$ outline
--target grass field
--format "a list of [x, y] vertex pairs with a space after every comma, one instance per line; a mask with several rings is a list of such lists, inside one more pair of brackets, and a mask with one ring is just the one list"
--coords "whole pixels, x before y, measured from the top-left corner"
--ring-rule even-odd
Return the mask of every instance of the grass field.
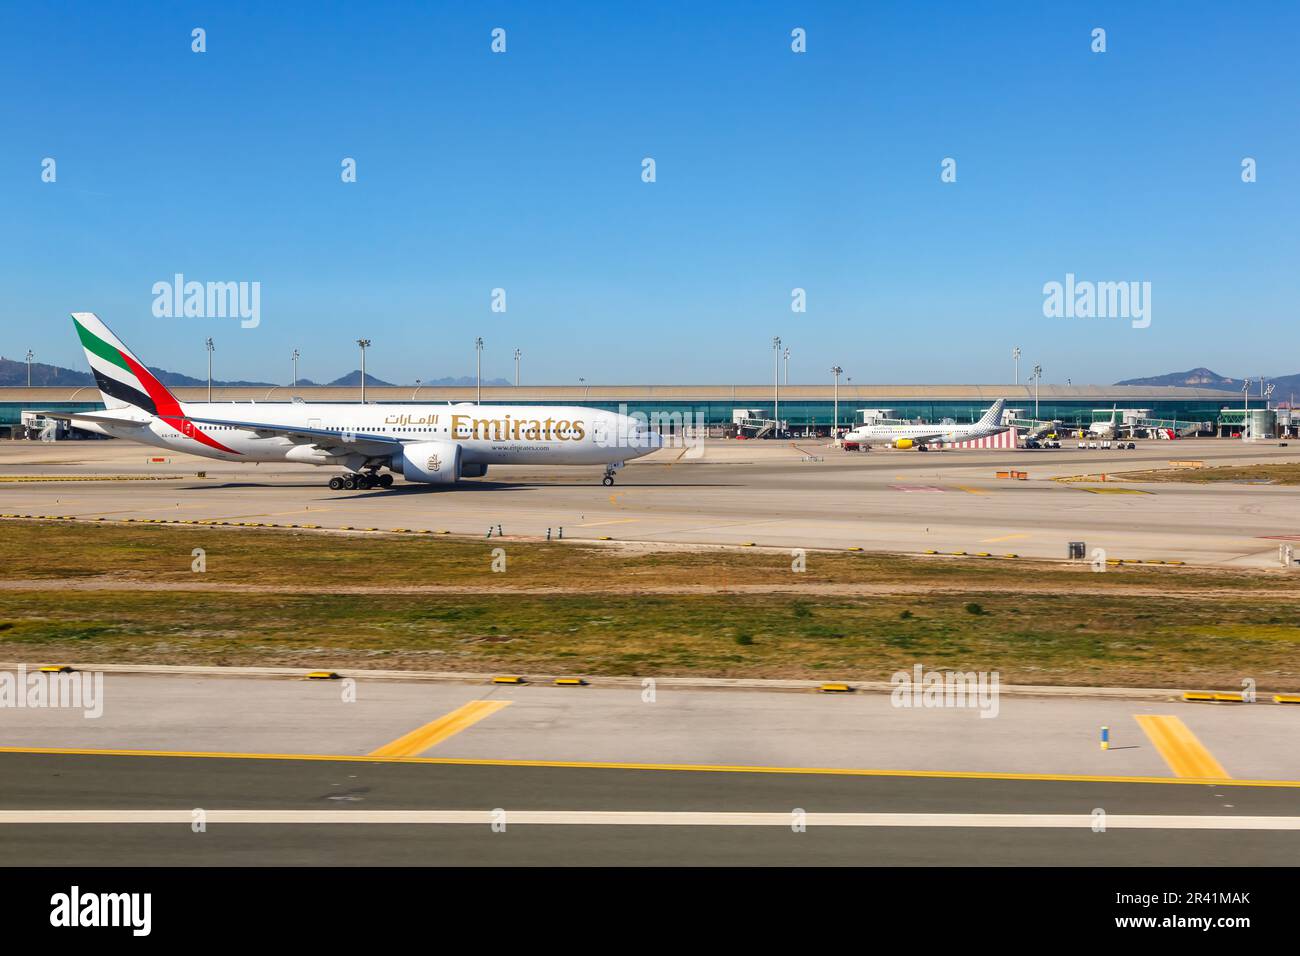
[[1170, 481], [1200, 483], [1225, 482], [1264, 483], [1283, 485], [1300, 485], [1300, 461], [1275, 464], [1260, 464], [1237, 466], [1216, 466], [1205, 468], [1177, 468], [1123, 473], [1121, 477], [1127, 480], [1140, 481]]
[[[1300, 590], [1286, 573], [1127, 567], [1101, 574], [1051, 563], [809, 553], [805, 573], [793, 573], [789, 553], [727, 550], [642, 552], [588, 546], [424, 537], [326, 535], [298, 532], [5, 521], [0, 527], [0, 659], [38, 663], [51, 661], [246, 664], [603, 674], [745, 676], [881, 679], [912, 665], [1000, 671], [1005, 682], [1238, 688], [1242, 677], [1254, 677], [1261, 690], [1300, 690]], [[507, 570], [496, 574], [490, 567], [493, 547], [505, 549]], [[194, 547], [206, 551], [206, 573], [190, 571]]]

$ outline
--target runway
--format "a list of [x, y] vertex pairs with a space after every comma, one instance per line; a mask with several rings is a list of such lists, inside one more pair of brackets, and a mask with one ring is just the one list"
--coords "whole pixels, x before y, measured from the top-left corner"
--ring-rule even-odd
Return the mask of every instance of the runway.
[[[306, 468], [219, 463], [172, 453], [153, 463], [149, 449], [121, 442], [11, 443], [0, 446], [0, 488], [6, 512], [126, 520], [198, 520], [384, 530], [400, 528], [485, 536], [489, 528], [513, 539], [541, 539], [549, 533], [574, 540], [606, 539], [674, 546], [743, 545], [906, 552], [943, 551], [1013, 553], [1029, 557], [1065, 558], [1070, 540], [1105, 550], [1110, 558], [1253, 567], [1276, 566], [1279, 542], [1300, 540], [1300, 509], [1295, 488], [1244, 484], [1059, 482], [1060, 477], [1166, 467], [1171, 459], [1200, 459], [1208, 464], [1294, 461], [1300, 449], [1213, 439], [1141, 443], [1136, 451], [889, 451], [847, 453], [813, 442], [708, 442], [697, 458], [672, 448], [627, 466], [612, 489], [599, 485], [599, 469], [493, 468], [488, 477], [443, 490], [401, 484], [391, 491], [331, 492], [324, 484], [328, 473]], [[997, 479], [995, 472], [1012, 468], [1028, 472], [1028, 480]], [[14, 480], [114, 476], [120, 480], [82, 481]]]
[[[0, 755], [0, 763], [7, 784], [0, 796], [0, 811], [18, 806], [165, 808], [176, 811], [170, 823], [8, 823], [0, 820], [0, 847], [7, 862], [30, 865], [684, 865], [750, 864], [883, 865], [1160, 865], [1293, 864], [1300, 849], [1300, 830], [1193, 828], [1195, 818], [1258, 817], [1296, 821], [1294, 792], [1265, 788], [1237, 788], [1233, 813], [1223, 815], [1204, 787], [1167, 787], [1151, 784], [1069, 783], [589, 769], [106, 756]], [[478, 823], [232, 823], [194, 813], [209, 808], [239, 808], [247, 811], [310, 810], [338, 815], [434, 807], [477, 811]], [[760, 825], [574, 823], [549, 825], [512, 818], [512, 810], [590, 810], [677, 815], [712, 807], [770, 815], [771, 822]], [[920, 806], [935, 820], [954, 814], [953, 825], [825, 825], [817, 815], [873, 813], [881, 817], [913, 814]], [[1178, 826], [1131, 829], [1117, 823], [1125, 816], [1179, 817]], [[972, 826], [969, 814], [1024, 814], [1025, 825]], [[1047, 814], [1068, 814], [1074, 825], [1034, 825]]]
[[[887, 694], [829, 695], [751, 690], [517, 687], [450, 682], [357, 681], [350, 689], [339, 682], [105, 674], [102, 716], [90, 720], [76, 709], [7, 709], [0, 736], [0, 852], [9, 863], [348, 864], [710, 864], [714, 863], [1171, 865], [1293, 863], [1300, 848], [1300, 756], [1292, 744], [1300, 710], [1276, 705], [1201, 706], [1169, 701], [1003, 696], [993, 720], [971, 708], [894, 708]], [[1189, 778], [1184, 748], [1198, 749], [1222, 767], [1223, 779]], [[1152, 718], [1175, 723], [1186, 739], [1172, 744], [1142, 726]], [[1098, 748], [1100, 725], [1111, 727], [1113, 750]], [[205, 834], [191, 829], [195, 808], [204, 810]], [[1099, 813], [1113, 822], [1095, 833]]]

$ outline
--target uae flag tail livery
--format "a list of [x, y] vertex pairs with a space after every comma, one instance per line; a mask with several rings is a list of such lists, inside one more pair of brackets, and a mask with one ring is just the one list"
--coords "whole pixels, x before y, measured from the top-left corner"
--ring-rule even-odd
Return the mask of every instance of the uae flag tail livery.
[[73, 322], [107, 409], [135, 408], [162, 421], [183, 434], [218, 450], [234, 452], [202, 431], [189, 420], [181, 403], [134, 355], [94, 313], [72, 313]]

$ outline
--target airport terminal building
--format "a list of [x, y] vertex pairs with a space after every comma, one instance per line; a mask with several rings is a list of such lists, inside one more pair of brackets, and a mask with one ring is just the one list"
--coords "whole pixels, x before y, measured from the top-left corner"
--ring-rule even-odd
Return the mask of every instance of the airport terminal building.
[[[1147, 418], [1182, 424], [1203, 422], [1208, 433], [1224, 433], [1233, 414], [1241, 422], [1242, 402], [1238, 393], [1206, 388], [1181, 387], [1040, 385], [1036, 395], [1032, 385], [841, 385], [838, 389], [838, 424], [845, 428], [861, 421], [863, 409], [889, 409], [891, 417], [911, 420], [973, 422], [996, 400], [1003, 397], [1020, 418], [1060, 420], [1067, 426], [1085, 427], [1093, 421], [1109, 419], [1112, 409], [1144, 411]], [[830, 385], [727, 385], [656, 385], [494, 386], [481, 389], [484, 404], [584, 405], [629, 414], [644, 414], [652, 424], [671, 431], [683, 425], [720, 429], [731, 425], [741, 413], [753, 418], [781, 418], [793, 432], [828, 431], [835, 415], [837, 390]], [[69, 412], [97, 410], [102, 407], [96, 387], [0, 387], [0, 431], [10, 433], [21, 423], [23, 411], [42, 410]], [[267, 404], [293, 401], [355, 403], [361, 399], [358, 387], [258, 387], [214, 387], [212, 401]], [[474, 387], [366, 386], [366, 400], [371, 403], [434, 404], [475, 401]], [[181, 401], [204, 402], [208, 396], [207, 387], [181, 387], [173, 390]], [[1252, 408], [1263, 408], [1262, 399], [1252, 398]]]

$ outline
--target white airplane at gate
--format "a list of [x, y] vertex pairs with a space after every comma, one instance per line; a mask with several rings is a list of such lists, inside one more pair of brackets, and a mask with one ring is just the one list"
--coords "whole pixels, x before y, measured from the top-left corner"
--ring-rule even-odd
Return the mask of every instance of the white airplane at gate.
[[901, 449], [916, 447], [920, 451], [926, 450], [928, 444], [962, 442], [998, 434], [1007, 431], [1009, 426], [1002, 424], [1002, 417], [1006, 399], [1000, 399], [975, 423], [966, 425], [922, 423], [886, 424], [866, 424], [856, 427], [844, 436], [844, 440], [861, 443], [882, 442]]
[[461, 478], [482, 477], [490, 464], [605, 465], [603, 483], [610, 486], [625, 461], [652, 453], [663, 445], [663, 438], [633, 417], [588, 407], [454, 404], [443, 405], [302, 403], [253, 404], [181, 403], [94, 313], [73, 313], [72, 318], [107, 410], [99, 413], [42, 412], [49, 417], [67, 420], [84, 430], [161, 448], [225, 461], [286, 462], [347, 469], [328, 483], [335, 490], [393, 486], [393, 472], [412, 482], [448, 486]]

